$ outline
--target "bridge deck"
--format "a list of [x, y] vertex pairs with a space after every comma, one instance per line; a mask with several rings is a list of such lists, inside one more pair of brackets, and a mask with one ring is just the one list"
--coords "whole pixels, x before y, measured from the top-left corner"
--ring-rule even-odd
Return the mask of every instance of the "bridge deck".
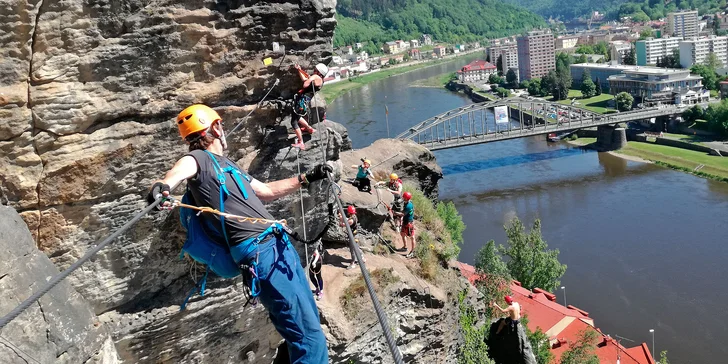
[[[515, 99], [504, 101], [489, 102], [471, 105], [450, 111], [427, 120], [399, 135], [398, 138], [410, 139], [432, 150], [438, 150], [538, 135], [631, 121], [678, 114], [682, 113], [684, 109], [676, 106], [669, 106], [630, 111], [605, 115], [597, 114], [578, 107], [546, 102], [538, 102]], [[555, 109], [557, 113], [565, 110], [567, 117], [560, 117], [562, 121], [543, 124], [544, 115], [537, 115], [537, 125], [526, 125], [519, 123], [496, 124], [485, 116], [485, 111], [497, 106], [508, 106], [522, 117], [529, 116], [536, 110], [533, 105], [539, 105], [546, 114], [546, 106]]]

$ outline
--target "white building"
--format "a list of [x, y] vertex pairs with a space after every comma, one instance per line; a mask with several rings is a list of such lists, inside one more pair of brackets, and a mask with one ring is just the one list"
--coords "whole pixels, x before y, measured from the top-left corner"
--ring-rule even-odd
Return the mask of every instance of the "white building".
[[689, 38], [698, 36], [699, 31], [698, 10], [687, 10], [689, 11], [684, 11], [669, 13], [667, 19], [667, 34], [677, 37]]
[[658, 59], [673, 54], [674, 50], [679, 49], [679, 42], [683, 39], [679, 37], [668, 37], [664, 38], [650, 38], [643, 40], [638, 40], [635, 44], [635, 48], [637, 65], [643, 66], [656, 64]]
[[419, 40], [412, 39], [414, 40], [410, 40], [410, 47], [413, 48], [418, 48], [420, 47], [420, 43]]
[[357, 50], [363, 48], [363, 44], [359, 42], [357, 42], [356, 44], [355, 42], [355, 47]]
[[332, 57], [332, 62], [337, 65], [339, 65], [343, 64], [343, 60], [342, 57], [337, 55]]
[[420, 39], [420, 44], [423, 45], [433, 45], [433, 42], [431, 36], [427, 34], [423, 34]]
[[618, 64], [623, 64], [624, 58], [630, 51], [632, 46], [630, 42], [624, 41], [612, 41], [610, 47], [610, 56], [611, 60], [616, 62]]
[[705, 38], [681, 41], [679, 44], [680, 60], [681, 67], [688, 68], [695, 64], [704, 64], [707, 57], [710, 53], [714, 53], [719, 61], [722, 63], [722, 67], [728, 66], [728, 37], [724, 36], [719, 37], [715, 36]]

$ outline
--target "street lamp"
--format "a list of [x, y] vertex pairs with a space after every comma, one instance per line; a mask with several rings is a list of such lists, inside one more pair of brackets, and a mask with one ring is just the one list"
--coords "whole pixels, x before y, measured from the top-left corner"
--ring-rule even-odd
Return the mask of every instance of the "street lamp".
[[564, 302], [564, 306], [567, 306], [566, 295], [566, 287], [564, 286], [560, 286], [561, 290], [563, 290]]
[[655, 348], [654, 329], [650, 329], [649, 331], [652, 335], [652, 355], [654, 361], [655, 355]]

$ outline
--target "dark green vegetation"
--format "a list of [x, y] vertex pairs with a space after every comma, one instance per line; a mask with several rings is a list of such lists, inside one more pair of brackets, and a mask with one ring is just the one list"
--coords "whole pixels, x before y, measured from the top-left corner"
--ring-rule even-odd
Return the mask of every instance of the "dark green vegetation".
[[724, 99], [717, 103], [711, 103], [705, 110], [698, 106], [695, 106], [683, 112], [683, 118], [687, 121], [693, 123], [700, 119], [707, 121], [706, 129], [728, 138], [728, 99]]
[[521, 84], [528, 90], [530, 95], [542, 97], [551, 94], [553, 101], [564, 100], [568, 98], [570, 89], [573, 82], [569, 68], [570, 64], [575, 63], [574, 57], [564, 53], [558, 53], [556, 57], [556, 70], [551, 71], [541, 79], [535, 78]]
[[576, 342], [570, 343], [569, 348], [562, 356], [561, 359], [560, 364], [599, 364], [599, 360], [595, 353], [595, 349], [598, 338], [597, 332], [593, 330], [585, 330], [579, 333], [579, 337]]
[[458, 353], [458, 364], [490, 364], [494, 363], [487, 355], [488, 351], [488, 347], [485, 341], [490, 325], [484, 324], [478, 326], [479, 318], [478, 314], [474, 307], [465, 302], [465, 292], [463, 291], [458, 295], [459, 317], [459, 324], [463, 339], [463, 344]]
[[611, 1], [589, 0], [571, 0], [566, 3], [556, 0], [507, 0], [508, 2], [522, 6], [535, 12], [545, 17], [552, 17], [566, 21], [577, 18], [587, 16], [595, 10], [606, 14], [608, 19], [615, 19], [626, 16], [638, 21], [654, 20], [665, 17], [669, 13], [677, 10], [698, 9], [700, 15], [717, 12], [725, 6], [725, 2], [717, 0], [680, 0], [668, 2], [657, 0], [634, 1], [618, 0]]
[[430, 34], [434, 40], [452, 43], [461, 42], [483, 41], [484, 39], [505, 36], [546, 25], [543, 19], [538, 15], [520, 7], [494, 0], [339, 0], [337, 4], [337, 17], [338, 23], [335, 34], [334, 47], [349, 45], [359, 42], [367, 42], [365, 50], [371, 53], [379, 53], [383, 43], [399, 39], [405, 40], [418, 39], [421, 34]]

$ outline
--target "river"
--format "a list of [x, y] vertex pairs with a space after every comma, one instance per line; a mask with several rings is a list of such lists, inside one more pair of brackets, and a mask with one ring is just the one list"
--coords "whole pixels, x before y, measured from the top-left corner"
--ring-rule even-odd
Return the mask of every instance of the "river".
[[[728, 309], [728, 286], [724, 280], [728, 275], [728, 184], [711, 181], [649, 164], [629, 161], [604, 153], [589, 152], [563, 144], [548, 144], [543, 137], [533, 137], [435, 152], [445, 177], [440, 184], [440, 199], [454, 201], [467, 226], [464, 245], [459, 260], [472, 264], [476, 253], [490, 238], [503, 245], [506, 241], [503, 225], [516, 215], [529, 227], [537, 217], [541, 219], [543, 235], [549, 246], [560, 250], [559, 260], [569, 266], [561, 284], [566, 287], [566, 302], [589, 312], [598, 327], [611, 336], [619, 335], [635, 342], [622, 341], [628, 348], [644, 341], [652, 348], [651, 328], [655, 329], [655, 353], [668, 349], [671, 363], [695, 363], [724, 362], [728, 356]], [[341, 96], [329, 106], [328, 117], [347, 126], [355, 148], [365, 146], [377, 139], [387, 137], [385, 101], [389, 110], [390, 134], [394, 136], [420, 121], [471, 102], [466, 97], [438, 88], [409, 87], [413, 81], [456, 70], [474, 57], [415, 71], [370, 84]], [[564, 291], [558, 290], [558, 301], [563, 304]]]

